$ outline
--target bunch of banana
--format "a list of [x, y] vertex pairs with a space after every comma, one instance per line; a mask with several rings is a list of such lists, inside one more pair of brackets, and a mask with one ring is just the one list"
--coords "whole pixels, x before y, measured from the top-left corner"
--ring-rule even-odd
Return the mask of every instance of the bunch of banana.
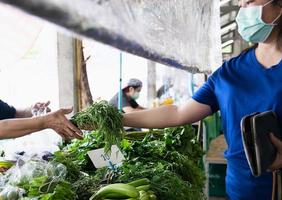
[[145, 178], [144, 179], [140, 179], [126, 184], [122, 183], [111, 184], [106, 186], [102, 188], [95, 194], [89, 199], [91, 200], [142, 200], [157, 200], [157, 198], [153, 191], [150, 190], [150, 183], [149, 179]]

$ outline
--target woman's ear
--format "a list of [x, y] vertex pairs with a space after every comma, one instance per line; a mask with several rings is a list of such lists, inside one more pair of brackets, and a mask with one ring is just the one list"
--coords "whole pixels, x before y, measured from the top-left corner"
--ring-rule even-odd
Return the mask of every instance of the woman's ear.
[[133, 87], [129, 87], [129, 93], [132, 94], [134, 93], [135, 89]]

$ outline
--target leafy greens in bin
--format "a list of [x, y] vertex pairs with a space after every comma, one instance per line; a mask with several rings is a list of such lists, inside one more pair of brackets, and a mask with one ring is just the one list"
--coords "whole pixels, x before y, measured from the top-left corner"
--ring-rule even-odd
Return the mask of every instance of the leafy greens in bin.
[[101, 136], [105, 142], [105, 151], [108, 152], [111, 150], [111, 145], [115, 144], [119, 144], [119, 143], [122, 138], [124, 130], [122, 123], [122, 114], [118, 110], [118, 109], [111, 105], [106, 101], [102, 100], [103, 101], [95, 102], [85, 110], [77, 113], [72, 117], [70, 121], [80, 129], [91, 130], [96, 130]]

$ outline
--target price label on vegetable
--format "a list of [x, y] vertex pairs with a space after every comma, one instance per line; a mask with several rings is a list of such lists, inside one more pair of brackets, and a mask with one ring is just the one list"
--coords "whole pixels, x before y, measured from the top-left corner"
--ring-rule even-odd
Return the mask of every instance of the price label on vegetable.
[[115, 145], [114, 144], [111, 148], [111, 154], [106, 154], [104, 150], [104, 148], [88, 151], [88, 155], [96, 168], [99, 168], [107, 166], [114, 164], [117, 164], [121, 162], [125, 159], [123, 155], [120, 151], [118, 147]]

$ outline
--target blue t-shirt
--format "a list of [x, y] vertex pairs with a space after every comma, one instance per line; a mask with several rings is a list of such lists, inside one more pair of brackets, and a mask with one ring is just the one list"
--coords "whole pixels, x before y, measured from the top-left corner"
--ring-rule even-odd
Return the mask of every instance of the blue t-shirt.
[[0, 101], [0, 120], [12, 118], [14, 118], [16, 113], [16, 109], [13, 107], [9, 105], [1, 100]]
[[241, 136], [240, 122], [243, 116], [256, 112], [261, 112], [269, 110], [273, 110], [281, 121], [282, 117], [282, 60], [276, 65], [266, 70], [256, 59], [254, 48], [248, 51], [226, 62], [216, 71], [212, 74], [204, 85], [197, 91], [193, 97], [196, 101], [210, 106], [213, 112], [220, 110], [222, 118], [222, 123], [223, 129], [228, 146], [228, 148], [225, 152], [225, 156], [227, 160], [226, 190], [228, 195], [231, 200], [243, 200], [251, 199], [262, 200], [271, 199], [272, 179], [272, 173], [266, 172], [257, 178], [252, 175], [245, 156]]

